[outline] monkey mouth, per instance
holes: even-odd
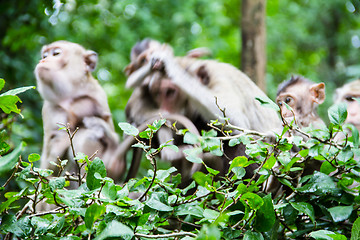
[[[49,71],[50,69],[48,67],[44,66],[38,66],[36,69],[36,71]]]

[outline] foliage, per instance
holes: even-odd
[[[26,161],[19,157],[19,148],[6,156],[16,160],[9,181],[27,182],[27,186],[18,191],[6,191],[6,183],[1,189],[7,199],[0,204],[1,222],[0,230],[7,240],[11,237],[23,239],[82,239],[86,238],[103,239],[115,238],[122,239],[145,239],[149,238],[176,239],[294,239],[302,238],[327,239],[357,239],[360,233],[360,223],[357,214],[359,203],[359,134],[356,128],[343,125],[347,113],[344,105],[338,104],[328,110],[331,121],[328,128],[300,130],[293,123],[286,125],[281,135],[276,135],[274,143],[268,143],[265,136],[259,133],[246,131],[233,127],[241,133],[237,135],[228,135],[231,131],[219,131],[226,136],[218,137],[214,129],[223,129],[224,124],[217,121],[212,122],[213,129],[203,133],[201,137],[188,136],[184,138],[188,142],[199,142],[202,150],[212,152],[218,156],[222,154],[223,143],[232,146],[245,144],[247,157],[239,156],[233,159],[225,176],[218,176],[219,172],[210,168],[194,153],[188,152],[188,159],[202,162],[206,167],[208,173],[196,172],[193,177],[194,181],[184,188],[178,188],[182,178],[174,167],[163,169],[157,169],[158,156],[163,148],[170,147],[177,151],[177,147],[164,143],[157,147],[147,144],[165,123],[164,119],[155,122],[142,132],[127,123],[119,123],[121,129],[139,142],[133,146],[143,149],[153,168],[148,170],[148,174],[140,179],[132,179],[127,183],[117,184],[106,176],[105,166],[100,158],[91,159],[80,154],[76,161],[86,163],[85,173],[81,175],[52,176],[51,170],[37,168],[35,164],[41,157],[37,154],[30,154]],[[285,190],[276,196],[263,191],[261,186],[272,177],[277,179]],[[320,170],[308,175],[303,174],[311,160],[322,164]],[[259,164],[250,180],[245,178],[245,167],[253,163]],[[78,183],[78,188],[72,189],[66,188],[71,180]],[[40,213],[37,207],[45,205],[53,209]],[[62,160],[58,166],[62,170],[67,161]],[[338,139],[341,134],[345,137],[344,141]],[[191,133],[185,131],[180,131],[186,136]],[[0,165],[2,171],[6,166]]]

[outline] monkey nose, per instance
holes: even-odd
[[[39,62],[39,63],[43,63],[47,61],[45,59],[41,59]]]

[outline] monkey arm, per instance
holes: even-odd
[[[149,61],[154,63],[160,61],[164,63],[165,71],[169,78],[188,96],[192,104],[194,104],[203,117],[208,120],[217,119],[223,114],[216,103],[216,99],[208,87],[202,85],[200,81],[191,75],[187,72],[177,63],[175,58],[165,52],[155,52],[152,57],[152,61]]]
[[[150,60],[149,62],[131,74],[128,78],[125,86],[127,87],[125,88],[134,88],[140,86],[144,79],[150,74],[152,69],[152,64]]]

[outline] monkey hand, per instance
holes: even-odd
[[[99,139],[105,136],[106,123],[105,122],[103,119],[96,117],[84,117],[83,122],[84,125],[86,129],[92,130],[94,137],[98,138]]]

